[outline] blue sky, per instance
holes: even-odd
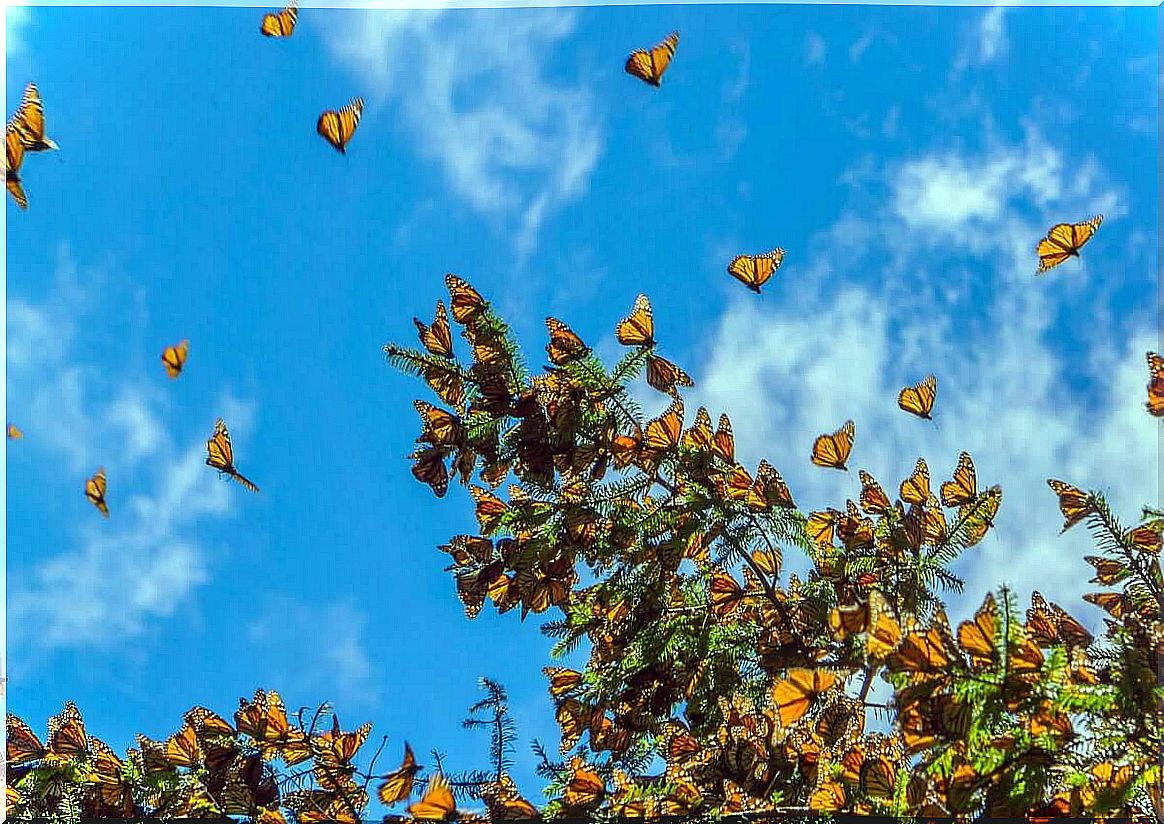
[[[193,702],[228,713],[258,686],[279,689],[292,707],[333,700],[346,727],[371,719],[393,767],[406,738],[420,754],[439,747],[453,770],[483,765],[488,742],[459,726],[484,674],[508,686],[521,738],[558,743],[543,676],[550,642],[514,614],[465,620],[437,544],[476,527],[468,494],[455,486],[442,502],[411,478],[406,457],[420,428],[411,401],[428,390],[384,363],[383,343],[415,341],[411,316],[429,319],[446,271],[458,272],[494,301],[533,354],[544,346],[544,316],[563,317],[598,351],[614,354],[613,326],[641,291],[651,296],[662,350],[696,379],[686,405],[730,413],[745,461],[772,460],[805,510],[844,503],[857,482],[809,465],[811,438],[855,418],[854,464],[895,485],[924,454],[936,479],[970,450],[982,483],[1004,486],[998,532],[959,564],[968,588],[951,613],[961,618],[1004,581],[1026,598],[1036,586],[1097,628],[1102,613],[1075,600],[1086,589],[1085,532],[1056,537],[1061,521],[1046,476],[1104,490],[1128,521],[1158,496],[1156,422],[1144,413],[1145,349],[1158,349],[1156,18],[1153,9],[832,7],[750,5],[418,12],[303,10],[293,38],[279,43],[257,35],[261,10],[232,8],[9,8],[5,92],[11,114],[27,81],[37,81],[60,152],[25,158],[29,211],[6,208],[6,413],[27,435],[6,448],[8,707],[38,727],[69,698],[81,705],[91,732],[124,749],[135,732],[166,736]],[[1107,219],[1081,259],[1036,279],[1033,246],[1051,224],[1100,213]],[[625,54],[676,29],[683,39],[660,90],[623,74]],[[724,274],[728,260],[781,245],[786,263],[758,299]],[[358,94],[368,106],[344,157],[314,133],[317,114]],[[239,468],[263,488],[253,496],[202,465],[217,416],[229,423]],[[907,418],[893,403],[898,388],[931,372],[939,376],[938,428]],[[101,464],[108,470],[108,522],[83,499],[82,482]],[[163,346],[190,339],[188,369],[172,383],[157,360]],[[541,785],[523,745],[514,775],[535,799]]]

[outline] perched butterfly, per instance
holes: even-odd
[[[635,50],[628,58],[625,65],[625,72],[641,79],[652,86],[659,87],[663,75],[674,56],[679,39],[679,32],[673,32],[660,43],[652,48]]]
[[[1154,352],[1148,352],[1146,357],[1150,372],[1150,381],[1147,386],[1148,396],[1146,407],[1153,416],[1160,417],[1164,416],[1164,358]]]
[[[431,326],[427,326],[417,318],[412,318],[417,329],[420,342],[429,353],[447,358],[453,358],[453,342],[447,312],[442,301],[437,301],[434,319]]]
[[[43,758],[48,751],[36,735],[23,720],[9,712],[6,722],[6,760],[9,767],[20,765]]]
[[[6,178],[6,188],[21,209],[27,209],[28,202],[27,197],[23,189],[19,171],[24,158],[25,148],[19,132],[9,123],[6,129],[6,162],[5,166]]]
[[[1046,646],[1061,643],[1068,647],[1090,647],[1094,640],[1090,632],[1068,613],[1056,604],[1047,602],[1040,592],[1034,591],[1032,595],[1032,605],[1027,611],[1027,628],[1031,638],[1042,646]]]
[[[1060,509],[1065,518],[1061,532],[1064,532],[1091,514],[1097,511],[1091,501],[1091,497],[1078,488],[1059,480],[1053,479],[1048,479],[1047,484],[1058,495]]]
[[[586,355],[590,351],[580,337],[563,322],[555,318],[547,317],[545,322],[551,338],[546,348],[547,354],[551,363],[556,366],[561,366]]]
[[[456,803],[447,780],[442,774],[438,773],[430,778],[424,795],[421,800],[407,807],[407,813],[414,818],[425,820],[445,820],[452,817],[456,814]]]
[[[214,434],[207,442],[208,456],[206,460],[207,465],[233,478],[249,490],[256,493],[260,490],[256,485],[239,473],[234,464],[233,450],[228,431],[223,419],[217,418]]]
[[[782,727],[786,729],[806,715],[816,697],[832,688],[836,684],[837,678],[833,673],[824,670],[796,668],[789,670],[788,677],[773,686],[771,694],[772,702],[777,709]]]
[[[855,423],[851,420],[847,420],[840,429],[830,434],[822,434],[816,438],[813,445],[811,458],[813,464],[828,468],[833,468],[847,471],[846,463],[850,454],[855,434]]]
[[[449,473],[446,465],[444,452],[440,447],[435,446],[412,453],[409,457],[416,461],[411,469],[412,473],[417,480],[430,486],[437,497],[442,497],[447,493],[449,478]]]
[[[937,382],[935,376],[930,374],[918,384],[907,386],[900,391],[897,402],[901,409],[926,420],[933,420],[931,415],[936,398]]]
[[[740,281],[751,290],[759,294],[763,285],[769,280],[782,263],[785,253],[782,248],[777,248],[769,252],[757,256],[742,255],[735,257],[730,263],[727,268],[728,273]]]
[[[970,656],[971,664],[977,669],[989,667],[998,659],[998,652],[995,646],[999,629],[999,613],[993,595],[988,594],[972,621],[963,622],[958,628],[957,639],[960,647]]]
[[[346,146],[353,135],[361,116],[363,105],[362,98],[356,97],[346,106],[338,110],[326,110],[319,117],[317,124],[317,132],[338,151],[346,154]]]
[[[73,702],[67,700],[63,712],[50,718],[48,725],[48,761],[55,763],[62,763],[88,754],[88,739],[83,719],[78,709]]]
[[[675,394],[676,386],[689,387],[695,386],[692,380],[680,367],[663,358],[650,355],[647,362],[647,381],[649,385],[661,392]]]
[[[941,503],[947,507],[962,506],[973,501],[977,496],[976,475],[973,463],[968,453],[961,452],[959,462],[951,481],[943,483],[940,488]]]
[[[179,376],[187,359],[189,344],[189,340],[184,340],[173,346],[166,347],[161,356],[161,360],[170,378],[175,379]]]
[[[105,499],[107,485],[105,472],[103,468],[99,468],[94,476],[87,480],[84,488],[85,494],[88,499],[105,517],[109,517],[109,511]]]
[[[450,307],[454,320],[462,324],[469,323],[486,305],[484,298],[464,280],[451,273],[445,275],[445,283],[450,295]]]
[[[539,818],[539,813],[533,805],[520,795],[515,784],[509,775],[502,773],[499,780],[486,782],[480,785],[479,792],[487,807],[490,821],[499,821],[514,820],[527,821]]]
[[[606,792],[606,785],[604,779],[596,772],[580,757],[573,756],[570,763],[570,779],[565,788],[562,800],[563,806],[569,808],[590,807],[599,802]]]
[[[1048,231],[1047,236],[1037,244],[1036,251],[1039,257],[1039,265],[1037,274],[1043,273],[1063,263],[1071,256],[1079,257],[1079,251],[1090,239],[1102,222],[1104,216],[1098,215],[1085,222],[1073,224],[1063,223],[1055,225]]]
[[[292,0],[288,7],[278,12],[265,14],[260,25],[260,32],[263,36],[281,38],[291,36],[297,21],[298,12],[296,2]]]
[[[181,730],[170,737],[165,744],[165,757],[170,764],[177,767],[195,767],[203,762],[204,756],[196,731],[193,725],[186,723]]]
[[[646,295],[640,294],[636,299],[632,312],[617,325],[616,330],[617,339],[621,344],[629,346],[643,346],[648,347],[655,346],[653,317],[650,303]]]
[[[7,425],[7,439],[20,439],[24,436],[22,431],[13,423],[9,422]]]
[[[902,482],[899,492],[901,499],[907,503],[922,505],[926,504],[930,496],[930,476],[927,464],[924,459],[919,457],[912,475]]]
[[[884,490],[874,477],[864,470],[859,470],[859,476],[862,486],[860,498],[860,505],[868,515],[886,515],[893,507]]]
[[[9,126],[19,134],[25,150],[32,152],[59,149],[58,145],[46,136],[44,110],[36,84],[31,82],[26,87],[21,104],[9,122]]]

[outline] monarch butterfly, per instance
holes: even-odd
[[[187,359],[189,344],[189,340],[183,340],[176,345],[166,347],[161,356],[161,360],[170,378],[175,379],[179,376]]]
[[[582,681],[582,674],[576,670],[560,667],[543,667],[543,674],[550,680],[549,691],[554,698],[558,698],[574,690]]]
[[[772,276],[782,263],[785,253],[782,248],[776,248],[771,251],[757,256],[741,255],[734,258],[727,267],[728,273],[740,281],[755,293],[760,294],[761,288]]]
[[[695,382],[679,367],[664,358],[650,355],[647,360],[647,383],[658,391],[674,395],[677,386],[688,387],[693,387]]]
[[[23,720],[9,712],[6,721],[6,761],[11,766],[18,766],[31,761],[39,760],[46,755],[47,750],[36,735]]]
[[[1037,244],[1036,251],[1039,257],[1039,266],[1036,274],[1041,274],[1063,263],[1071,256],[1079,257],[1079,251],[1090,239],[1102,222],[1104,215],[1098,215],[1085,222],[1073,224],[1063,223],[1055,225],[1048,231],[1047,236]]]
[[[824,511],[812,512],[806,522],[806,531],[819,547],[827,547],[832,545],[834,539],[836,519],[841,513],[834,509],[830,508]]]
[[[982,499],[976,503],[967,504],[959,509],[959,519],[967,522],[967,546],[972,546],[981,540],[985,535],[988,529],[994,526],[993,520],[999,511],[1002,497],[1002,488],[998,485],[994,485],[983,493]]]
[[[937,382],[934,375],[931,374],[917,384],[905,387],[900,391],[897,402],[902,410],[927,420],[933,420],[931,415],[936,399]]]
[[[884,490],[872,475],[864,470],[859,470],[859,477],[862,487],[859,501],[862,508],[868,515],[885,515],[893,507]]]
[[[957,639],[960,646],[970,657],[971,664],[977,669],[989,667],[996,661],[998,654],[995,646],[999,628],[999,618],[997,606],[992,594],[988,594],[972,621],[963,622],[958,628]]]
[[[653,316],[650,302],[646,295],[640,294],[636,299],[632,312],[616,326],[616,335],[619,342],[624,345],[650,347],[655,345],[654,334]]]
[[[605,795],[606,787],[604,779],[597,773],[590,768],[582,758],[575,756],[570,761],[570,779],[565,788],[562,800],[563,805],[569,808],[589,807],[597,803]]]
[[[223,419],[217,418],[214,433],[207,442],[208,456],[206,460],[207,465],[233,478],[250,491],[257,493],[259,489],[255,484],[240,474],[234,464],[233,450],[228,431]]]
[[[263,36],[281,38],[291,36],[297,21],[298,12],[296,2],[292,1],[289,6],[278,12],[265,14],[260,24],[260,32]]]
[[[450,295],[450,308],[454,319],[459,323],[464,324],[468,322],[484,309],[486,305],[484,298],[464,280],[450,273],[445,275],[445,283]]]
[[[859,771],[859,783],[862,791],[871,796],[884,799],[892,798],[896,785],[896,771],[893,765],[885,755],[878,756],[865,759]]]
[[[1146,357],[1150,372],[1150,381],[1147,386],[1148,394],[1148,399],[1145,406],[1153,416],[1160,417],[1164,416],[1164,358],[1154,352],[1148,352]]]
[[[105,499],[107,485],[105,472],[103,468],[99,468],[94,476],[86,481],[84,489],[87,498],[105,517],[109,517],[109,511]]]
[[[846,463],[850,454],[855,434],[855,423],[851,420],[847,420],[840,429],[830,434],[822,434],[816,438],[813,445],[811,459],[813,464],[827,468],[832,468],[847,471]]]
[[[480,785],[479,792],[487,807],[490,821],[515,820],[531,820],[540,817],[534,806],[520,795],[510,775],[502,773],[497,781],[489,781]]]
[[[765,460],[761,459],[757,472],[756,481],[756,486],[769,507],[796,508],[788,486],[778,471]]]
[[[28,203],[19,174],[19,170],[24,158],[25,148],[19,132],[9,123],[6,129],[6,162],[5,166],[6,178],[6,188],[21,209],[27,209]]]
[[[445,463],[445,455],[439,447],[433,446],[427,449],[412,453],[409,457],[416,461],[411,469],[412,473],[417,480],[430,486],[437,498],[445,496],[448,488],[449,474],[448,469]]]
[[[382,804],[390,806],[408,798],[411,794],[414,777],[421,770],[421,766],[417,765],[413,751],[409,744],[405,741],[403,758],[400,768],[384,776],[385,782],[378,788],[378,797]]]
[[[353,135],[361,116],[363,105],[362,98],[356,97],[346,106],[338,110],[326,110],[319,117],[317,124],[317,132],[337,150],[342,154],[346,154],[346,146]]]
[[[36,84],[31,82],[26,87],[21,104],[9,122],[9,126],[13,128],[20,136],[24,149],[31,152],[59,149],[58,145],[46,136],[44,108]]]
[[[1076,487],[1056,479],[1047,479],[1048,486],[1057,494],[1060,510],[1066,519],[1060,533],[1065,531],[1096,511],[1089,495]]]
[[[453,358],[453,342],[447,313],[443,302],[438,300],[433,321],[431,326],[427,326],[417,318],[412,319],[417,329],[419,340],[426,350],[432,354],[447,358]]]
[[[683,417],[683,403],[677,396],[662,415],[648,422],[640,451],[640,458],[646,462],[653,464],[665,453],[678,447],[682,431]]]
[[[788,677],[775,685],[771,692],[771,699],[777,710],[781,726],[786,729],[806,715],[816,697],[832,688],[837,683],[836,675],[825,670],[815,669],[794,668],[789,671]]]
[[[181,730],[170,737],[165,743],[165,753],[166,759],[171,765],[179,767],[195,767],[203,762],[204,756],[194,728],[191,724],[186,723]]]
[[[337,716],[333,715],[332,730],[312,736],[309,742],[315,758],[314,766],[318,769],[322,767],[328,783],[336,784],[336,776],[345,777],[350,775],[352,761],[369,736],[372,724],[366,723],[350,732],[342,732]]]
[[[550,340],[546,347],[547,354],[551,363],[556,366],[561,366],[587,354],[590,350],[578,335],[563,322],[555,318],[547,317],[545,323],[550,335]]]
[[[74,703],[67,700],[63,712],[50,718],[48,725],[48,750],[47,759],[54,763],[62,763],[77,757],[87,756],[89,751],[87,734],[82,716]]]
[[[902,500],[907,503],[923,505],[927,502],[930,496],[930,476],[927,465],[923,458],[919,457],[912,475],[902,482],[899,493]]]
[[[866,651],[868,656],[875,660],[881,660],[896,650],[901,644],[903,631],[893,606],[879,589],[871,589],[868,598],[868,615],[866,631]]]
[[[652,86],[659,87],[663,75],[674,56],[679,39],[679,32],[672,32],[659,44],[649,49],[639,49],[632,52],[625,63],[625,72],[641,79]]]
[[[407,807],[407,813],[414,818],[426,820],[446,820],[456,814],[456,803],[447,780],[442,774],[438,773],[430,778],[424,795],[421,800]]]
[[[951,481],[943,483],[940,488],[941,503],[947,507],[961,506],[971,502],[977,497],[976,475],[973,463],[968,453],[962,452],[959,458],[959,463],[954,473]]]
[[[23,432],[13,423],[9,422],[7,425],[7,439],[19,439],[23,438]]]

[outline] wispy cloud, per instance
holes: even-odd
[[[204,466],[204,440],[176,444],[164,424],[165,396],[143,377],[110,377],[105,369],[87,361],[77,331],[90,300],[66,251],[62,251],[55,285],[41,304],[13,298],[8,301],[7,386],[10,409],[27,433],[19,448],[45,454],[45,472],[34,480],[81,499],[82,481],[100,465],[107,469],[111,517],[107,522],[94,512],[69,532],[71,547],[23,547],[29,557],[45,558],[13,578],[8,605],[14,641],[45,650],[67,647],[111,646],[142,633],[148,622],[171,615],[209,576],[205,553],[195,537],[196,527],[207,519],[223,518],[230,513],[232,491]],[[249,428],[249,406],[227,399],[223,405],[236,411],[232,421],[237,438]]]
[[[29,7],[6,4],[4,8],[5,24],[5,46],[6,60],[25,56],[28,46],[25,32],[31,21],[31,13]]]
[[[1134,519],[1141,504],[1157,500],[1156,421],[1145,413],[1143,353],[1156,338],[1147,325],[1119,330],[1106,314],[1089,306],[1087,353],[1061,346],[1055,325],[1081,296],[1062,273],[1057,280],[1034,278],[1033,244],[1057,214],[1090,213],[1101,204],[1118,216],[1118,194],[1092,159],[1066,157],[1030,128],[1023,144],[997,143],[978,155],[941,150],[855,175],[863,204],[875,193],[887,202],[872,218],[846,214],[810,245],[815,250],[803,264],[785,266],[764,303],[739,296],[710,336],[708,361],[692,373],[700,384],[687,403],[730,414],[742,457],[754,464],[763,454],[781,469],[803,509],[835,506],[860,492],[856,478],[810,466],[808,454],[813,438],[852,417],[858,426],[851,469],[867,468],[889,488],[909,474],[918,455],[926,456],[936,485],[951,474],[961,449],[973,454],[981,486],[1000,483],[1005,493],[997,533],[970,551],[956,569],[968,581],[964,599],[954,598],[959,615],[975,608],[986,591],[1007,582],[1025,599],[1034,587],[1067,605],[1094,628],[1102,615],[1077,601],[1091,573],[1080,557],[1089,549],[1089,536],[1081,528],[1060,538],[1061,516],[1045,480],[1055,476],[1087,488],[1104,489],[1116,511]],[[939,376],[938,427],[910,417],[896,408],[897,391],[931,371]],[[1061,182],[1067,166],[1089,170],[1069,184]]]
[[[284,657],[269,664],[273,669],[272,677],[296,691],[317,694],[336,705],[357,710],[375,705],[380,697],[373,675],[372,665],[365,648],[363,635],[367,620],[365,614],[348,604],[307,604],[279,597],[267,604],[261,615],[246,627],[247,639],[259,649]],[[287,644],[288,639],[295,639],[295,644]]]
[[[818,65],[824,62],[827,53],[827,49],[824,39],[817,33],[811,30],[806,36],[805,45],[804,64],[807,66]]]
[[[1005,18],[1006,8],[1000,5],[996,5],[984,12],[966,37],[954,61],[954,73],[958,74],[971,66],[982,66],[1002,59],[1006,55],[1009,45],[1005,29]]]
[[[412,132],[418,154],[440,165],[450,188],[474,210],[514,233],[518,253],[525,255],[535,248],[540,227],[558,208],[584,194],[602,149],[601,117],[595,100],[585,88],[547,78],[547,62],[574,29],[574,14],[564,10],[498,11],[365,10],[335,17],[324,33],[332,53],[342,63],[360,75],[367,88],[364,97],[391,111]]]

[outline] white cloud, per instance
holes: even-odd
[[[827,48],[825,42],[821,36],[814,31],[810,31],[806,36],[804,64],[807,66],[818,65],[824,62],[827,52]]]
[[[26,54],[28,47],[25,35],[25,31],[31,21],[31,12],[28,6],[5,5],[4,9],[5,21],[5,48],[6,60],[15,57],[22,57]]]
[[[89,297],[80,287],[67,252],[62,252],[57,282],[41,304],[11,298],[7,305],[7,389],[12,415],[27,433],[19,448],[44,454],[46,471],[36,482],[60,488],[60,494],[81,497],[83,481],[101,465],[107,470],[110,517],[106,522],[94,510],[69,532],[71,547],[21,546],[25,557],[44,557],[13,580],[8,603],[11,626],[20,642],[44,649],[113,645],[142,633],[149,621],[169,616],[209,577],[205,556],[193,533],[205,519],[226,517],[230,510],[233,491],[205,467],[203,436],[183,444],[174,443],[164,423],[165,396],[147,378],[109,378],[85,358],[76,333]],[[239,413],[231,418],[235,441],[250,428],[246,407],[228,399],[223,405]]]
[[[858,495],[857,468],[868,469],[889,489],[909,474],[919,454],[927,459],[935,487],[951,475],[960,450],[972,453],[981,487],[1000,482],[1005,492],[997,532],[967,553],[954,570],[967,580],[964,597],[952,596],[952,615],[966,615],[979,605],[985,592],[1006,582],[1025,600],[1036,587],[1093,627],[1101,626],[1101,613],[1078,600],[1091,573],[1080,557],[1091,548],[1083,527],[1059,538],[1062,519],[1045,478],[1058,477],[1083,487],[1103,489],[1116,512],[1131,522],[1142,504],[1157,500],[1157,422],[1145,413],[1143,351],[1153,347],[1155,332],[1144,328],[1118,340],[1105,313],[1089,311],[1085,355],[1060,344],[1064,312],[1080,299],[1067,277],[1035,279],[1032,246],[1055,215],[1084,213],[1094,204],[1116,205],[1119,195],[1092,160],[1064,157],[1031,130],[1021,145],[996,144],[978,156],[944,150],[851,178],[867,189],[881,189],[891,204],[869,219],[848,214],[811,243],[807,261],[788,261],[762,303],[740,293],[709,338],[709,361],[693,372],[698,384],[686,404],[729,413],[740,455],[751,467],[763,455],[782,471],[803,510],[834,506]],[[851,475],[813,467],[807,458],[813,438],[851,418],[857,423]],[[910,417],[895,406],[897,390],[933,371],[938,376],[937,426]],[[1070,185],[1051,184],[1068,161],[1088,172]],[[1072,381],[1083,379],[1094,397],[1081,398]]]
[[[269,603],[259,618],[246,627],[247,639],[258,648],[266,650],[269,655],[287,655],[286,659],[274,662],[277,680],[298,691],[314,693],[327,693],[327,697],[334,705],[354,708],[369,707],[379,701],[379,690],[373,677],[372,665],[364,646],[363,633],[368,620],[363,613],[346,603],[319,605],[296,602],[279,597]],[[291,645],[284,643],[291,637],[297,642]],[[310,651],[305,666],[304,649]]]
[[[518,252],[527,255],[535,247],[540,226],[554,211],[583,194],[602,149],[600,115],[590,92],[546,77],[546,67],[558,50],[556,46],[573,32],[574,14],[566,10],[495,11],[364,10],[336,17],[325,33],[333,55],[361,76],[367,88],[363,96],[412,131],[418,154],[439,164],[451,189],[475,211],[514,231]]]
[[[1000,60],[1006,55],[1009,45],[1005,30],[1004,19],[1006,8],[1000,5],[996,5],[983,13],[977,24],[966,38],[954,62],[954,74],[960,73],[970,66],[981,66]]]
[[[852,63],[857,63],[876,37],[875,33],[871,32],[867,32],[852,44],[849,50],[849,58]]]

